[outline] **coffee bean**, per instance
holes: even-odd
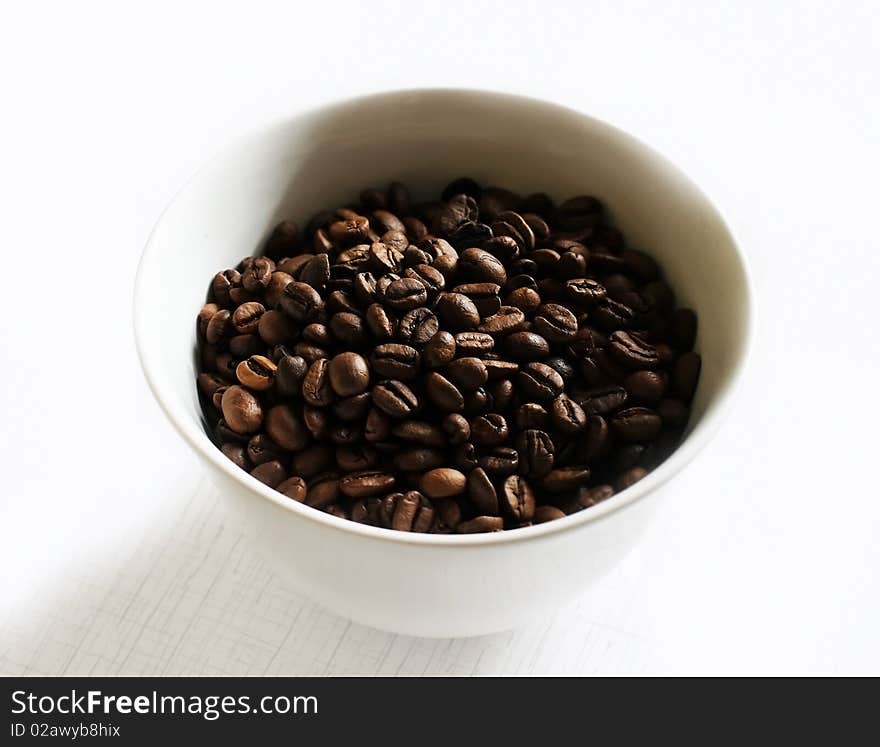
[[[439,318],[446,327],[451,330],[465,330],[474,329],[480,324],[480,314],[471,299],[461,293],[444,293],[439,296],[435,309]]]
[[[454,358],[456,351],[456,345],[455,338],[448,332],[441,330],[434,335],[425,345],[421,353],[422,362],[426,368],[438,368],[443,366],[449,362]]]
[[[535,361],[543,359],[549,355],[550,349],[546,338],[533,332],[522,331],[509,334],[504,340],[504,347],[507,353],[514,359],[518,361]]]
[[[261,355],[253,355],[239,363],[236,369],[236,376],[241,384],[255,391],[263,391],[272,387],[277,367],[272,360]]]
[[[411,278],[402,278],[391,282],[384,294],[384,302],[393,309],[399,311],[406,311],[423,305],[427,299],[427,293],[424,285],[418,280]]]
[[[340,396],[347,397],[359,394],[367,390],[370,379],[370,371],[366,360],[360,355],[350,352],[345,352],[335,356],[329,363],[328,370],[331,388]]]
[[[253,465],[258,465],[268,461],[276,460],[281,461],[284,457],[282,449],[276,444],[266,434],[258,433],[250,438],[247,445],[247,453],[248,461]]]
[[[393,425],[391,429],[392,435],[405,441],[415,442],[422,445],[441,448],[447,446],[448,438],[441,426],[426,421],[408,420]]]
[[[392,343],[387,343],[376,346],[370,356],[371,365],[379,376],[407,381],[415,377],[419,368],[420,356],[417,350],[407,345]]]
[[[573,313],[563,306],[555,303],[548,303],[539,307],[533,320],[535,331],[549,341],[559,343],[572,339],[578,328],[577,320]]]
[[[247,434],[256,432],[262,423],[263,413],[259,400],[250,392],[240,386],[235,385],[229,387],[222,396],[222,409],[224,421],[233,432],[240,434]]]
[[[633,485],[647,475],[647,471],[641,467],[634,467],[627,470],[618,476],[615,486],[618,491],[621,491]]]
[[[260,319],[266,311],[265,307],[258,301],[244,303],[236,308],[231,319],[236,331],[240,334],[250,334],[257,331]]]
[[[541,478],[538,484],[541,490],[554,494],[563,493],[573,490],[586,483],[590,476],[591,472],[589,468],[585,466],[569,466],[554,468]]]
[[[322,508],[333,504],[338,501],[340,494],[339,479],[332,477],[322,478],[317,480],[309,486],[305,500],[306,505],[318,508]]]
[[[425,391],[429,399],[444,413],[459,412],[464,409],[464,398],[460,390],[446,378],[437,372],[431,372],[425,379]]]
[[[325,253],[320,253],[311,258],[308,262],[304,264],[298,275],[298,280],[320,291],[326,288],[327,284],[330,279],[330,264],[328,255]]]
[[[481,467],[476,467],[468,473],[466,482],[468,496],[479,513],[486,515],[499,515],[499,506],[497,492],[486,472]]]
[[[373,471],[351,473],[339,479],[339,490],[345,495],[352,498],[360,498],[387,493],[396,484],[394,475]]]
[[[391,428],[391,423],[387,415],[378,408],[374,407],[368,412],[364,427],[364,433],[366,440],[373,443],[380,442],[384,442],[390,434]]]
[[[504,511],[516,521],[527,521],[532,519],[535,513],[536,503],[534,492],[528,482],[522,477],[518,475],[511,475],[505,479],[501,492],[501,501]]]
[[[591,463],[605,456],[610,446],[610,430],[606,419],[599,415],[592,415],[588,417],[583,437],[580,442],[578,452],[581,459],[587,463]]]
[[[225,443],[221,445],[221,450],[225,456],[240,468],[249,471],[250,469],[249,461],[245,447],[240,444],[234,443]]]
[[[488,372],[484,363],[481,359],[474,357],[462,357],[451,362],[444,368],[444,375],[457,386],[460,391],[465,393],[475,391],[488,381]]]
[[[445,288],[445,279],[442,273],[435,268],[425,263],[421,263],[405,269],[404,276],[416,279],[424,285],[428,294],[429,298],[433,298]]]
[[[581,406],[567,395],[563,394],[554,399],[551,408],[551,415],[553,424],[558,430],[567,435],[573,435],[582,431],[586,426],[587,420],[587,416]]]
[[[374,337],[379,340],[390,340],[395,337],[397,329],[397,320],[395,316],[381,305],[377,303],[373,303],[366,309],[365,316],[365,321],[369,330]]]
[[[283,482],[284,482],[287,476],[286,471],[280,462],[274,460],[260,464],[253,469],[250,474],[261,482],[274,489]]]
[[[507,306],[519,309],[525,314],[531,314],[541,305],[541,297],[535,289],[527,287],[521,287],[510,292],[506,297],[504,302]]]
[[[534,523],[537,524],[545,523],[553,520],[566,517],[566,515],[562,510],[556,507],[547,505],[543,505],[536,508],[534,516]]]
[[[701,357],[697,354],[690,351],[681,355],[674,364],[670,378],[671,390],[674,395],[683,400],[689,400],[693,397],[698,381],[701,368]]]
[[[334,398],[334,391],[331,385],[329,373],[329,362],[327,358],[321,357],[311,363],[303,381],[302,390],[304,400],[309,404],[316,407],[324,407],[330,404]]]
[[[627,376],[623,381],[623,385],[627,392],[629,400],[646,403],[658,402],[663,396],[666,390],[667,378],[663,373],[652,371],[637,371]]]
[[[545,408],[536,403],[525,403],[519,407],[516,413],[516,425],[519,430],[536,429],[543,430],[549,428],[551,423],[551,417]]]
[[[457,413],[450,413],[443,418],[442,426],[443,430],[451,445],[456,446],[464,443],[470,439],[470,426],[466,418]]]
[[[466,354],[481,355],[490,352],[494,347],[494,340],[491,335],[479,332],[458,332],[454,337],[457,352]]]
[[[286,286],[279,302],[281,309],[296,321],[303,322],[313,319],[323,307],[323,302],[317,290],[304,283],[296,281]]]
[[[507,476],[516,472],[519,466],[519,454],[516,449],[502,446],[492,449],[478,459],[478,465],[483,468],[486,472],[493,476],[500,477]]]
[[[519,366],[516,362],[489,357],[494,354],[484,354],[483,362],[487,370],[488,380],[508,379],[514,377],[519,370]]]
[[[668,398],[660,401],[657,405],[656,409],[662,420],[664,425],[673,428],[683,427],[687,423],[689,415],[689,408],[682,401]]]
[[[268,284],[272,274],[275,270],[275,263],[267,257],[256,257],[241,274],[241,284],[245,290],[251,293],[255,293],[263,290]]]
[[[447,498],[462,494],[466,486],[466,476],[459,471],[449,468],[438,468],[425,472],[420,481],[420,490],[430,498]]]
[[[659,415],[652,410],[642,407],[631,407],[626,409],[618,411],[610,421],[610,426],[615,437],[621,441],[642,443],[653,440],[659,433],[662,423]]]
[[[479,331],[490,334],[494,336],[502,336],[521,330],[525,322],[525,316],[522,310],[511,306],[503,306],[494,314],[484,319],[478,328]]]
[[[507,422],[503,416],[497,413],[490,413],[475,418],[470,422],[471,440],[479,446],[486,447],[500,446],[507,440],[510,434]]]
[[[630,369],[644,369],[657,367],[660,362],[658,354],[654,347],[640,338],[623,331],[615,331],[609,337],[609,351],[617,362]]]
[[[330,427],[330,421],[327,412],[323,409],[306,405],[303,408],[302,412],[304,424],[315,440],[322,440],[327,438]]]
[[[265,312],[259,319],[258,330],[259,337],[268,345],[274,346],[285,343],[293,337],[296,331],[296,326],[292,319],[282,312],[274,310],[270,310]]]
[[[435,448],[412,448],[398,452],[394,457],[394,464],[396,468],[405,472],[421,472],[439,467],[448,464],[448,457],[445,452]]]
[[[265,419],[265,430],[272,440],[283,449],[290,451],[298,451],[304,448],[308,443],[308,433],[301,418],[289,405],[277,405],[272,407],[267,411]]]
[[[400,340],[412,346],[423,347],[439,330],[439,324],[436,316],[427,308],[421,307],[406,312],[402,318],[398,330],[398,336]]]
[[[519,469],[522,474],[532,477],[539,478],[545,476],[554,466],[555,447],[551,438],[546,432],[534,429],[529,429],[520,433],[516,442],[516,447],[519,454]]]
[[[332,466],[334,455],[330,448],[322,444],[317,444],[303,449],[293,454],[290,472],[299,475],[305,479],[310,479],[321,473],[325,472]]]
[[[304,502],[307,492],[307,487],[305,482],[302,477],[294,476],[286,479],[276,486],[276,489],[287,497],[295,501],[300,503]]]
[[[564,383],[562,378],[557,371],[543,363],[533,362],[524,365],[517,375],[517,383],[521,391],[527,396],[535,401],[541,402],[553,400],[563,391]]]
[[[295,396],[301,393],[302,382],[305,377],[308,367],[305,359],[300,356],[290,355],[286,355],[278,362],[275,377],[276,388],[280,394],[288,397]]]
[[[478,456],[474,444],[469,442],[459,445],[453,452],[452,465],[466,474],[478,466]]]
[[[396,272],[401,268],[401,264],[403,260],[403,251],[391,245],[380,242],[374,242],[370,248],[370,262],[373,269],[380,274],[388,272]]]
[[[372,388],[373,403],[384,412],[394,418],[402,418],[410,416],[419,409],[419,400],[412,390],[402,382],[398,380],[391,379],[380,382]]]
[[[501,531],[503,528],[503,521],[500,517],[492,516],[479,516],[472,519],[459,523],[456,529],[457,533],[462,534],[466,534],[492,532]]]
[[[627,392],[623,387],[615,385],[607,385],[605,386],[595,387],[588,390],[586,400],[579,403],[582,407],[587,415],[604,415],[613,412],[622,407],[627,400]]]
[[[263,248],[264,254],[276,260],[296,254],[299,248],[300,242],[300,236],[299,229],[296,223],[292,221],[286,220],[278,224],[269,235]]]

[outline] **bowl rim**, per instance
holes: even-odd
[[[530,541],[577,530],[626,508],[657,490],[688,464],[711,439],[731,407],[753,349],[755,330],[755,292],[748,260],[728,222],[716,204],[694,180],[668,158],[635,136],[598,118],[562,104],[526,95],[472,88],[438,86],[390,90],[337,99],[272,120],[231,138],[195,170],[174,193],[158,217],[147,239],[139,261],[134,282],[133,319],[135,343],[142,370],[148,385],[161,409],[174,427],[195,452],[245,489],[300,518],[337,531],[383,542],[422,546],[471,547]],[[165,390],[155,374],[145,339],[147,296],[145,269],[154,250],[154,239],[165,217],[181,196],[213,163],[270,133],[293,125],[296,121],[375,100],[398,98],[402,96],[475,96],[510,105],[543,109],[549,114],[583,120],[609,135],[630,140],[672,171],[705,200],[723,230],[727,232],[743,276],[744,303],[741,341],[737,358],[725,381],[680,445],[657,467],[636,483],[597,505],[562,518],[532,526],[488,533],[464,534],[423,534],[376,527],[341,518],[292,500],[261,482],[231,462],[210,439],[188,410],[174,403],[175,395]]]

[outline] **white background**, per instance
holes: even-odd
[[[3,3],[0,8],[0,487],[1,503],[0,673],[454,674],[723,673],[880,673],[880,491],[877,487],[880,245],[880,24],[875,3],[476,2],[405,3],[332,1],[308,3]],[[154,405],[135,360],[130,318],[132,284],[139,252],[157,216],[184,179],[231,136],[328,100],[383,89],[440,85],[479,87],[530,94],[579,108],[628,130],[665,153],[704,187],[726,214],[750,259],[759,298],[758,340],[736,409],[716,439],[682,475],[648,537],[608,579],[541,625],[472,640],[417,640],[351,625],[284,589],[224,517],[202,471]]]

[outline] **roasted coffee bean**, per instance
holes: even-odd
[[[598,199],[582,195],[555,205],[545,193],[521,196],[462,177],[446,187],[442,200],[412,205],[403,184],[361,192],[359,204],[323,211],[310,220],[302,237],[293,222],[278,224],[266,242],[264,256],[249,257],[215,276],[197,322],[198,391],[207,427],[227,457],[291,498],[343,518],[402,531],[465,532],[527,527],[591,506],[614,493],[608,484],[586,487],[594,474],[622,489],[664,461],[683,435],[700,372],[700,357],[693,350],[697,326],[693,310],[675,308],[675,295],[652,256],[626,246],[622,233],[608,223]],[[525,500],[521,485],[530,485],[531,501]],[[503,496],[505,483],[521,487]]]
[[[324,407],[330,404],[334,398],[334,391],[331,385],[329,373],[329,362],[327,358],[321,357],[314,361],[310,366],[303,381],[302,390],[304,400],[309,404],[316,407]]]
[[[408,277],[393,281],[386,290],[383,297],[386,304],[396,311],[407,311],[423,305],[427,299],[427,292],[424,285],[418,280]]]
[[[253,355],[239,363],[236,369],[236,376],[241,384],[255,391],[263,391],[272,387],[277,367],[272,360],[261,355]]]
[[[643,443],[653,440],[659,433],[662,423],[660,416],[652,410],[642,407],[632,407],[618,411],[610,421],[611,430],[617,439],[624,442],[638,442]]]
[[[665,394],[667,383],[667,376],[661,372],[651,371],[638,371],[628,375],[623,381],[623,385],[627,392],[629,401],[648,403],[658,402]]]
[[[393,425],[391,431],[392,435],[403,440],[417,443],[426,446],[441,448],[446,446],[449,442],[448,437],[441,426],[426,421],[408,420]]]
[[[236,385],[230,387],[223,393],[221,406],[224,421],[231,430],[239,434],[248,434],[256,432],[262,424],[263,416],[263,411],[259,401],[253,394],[240,386]]]
[[[449,468],[438,468],[425,472],[420,481],[420,490],[430,498],[446,498],[460,495],[465,491],[466,483],[466,477],[462,472]]]
[[[265,419],[265,429],[270,438],[283,449],[289,451],[298,451],[303,449],[309,442],[307,429],[299,415],[289,405],[277,405],[272,407],[267,411]]]
[[[322,309],[324,304],[317,290],[304,283],[296,281],[286,286],[279,302],[281,309],[297,322],[305,322],[314,318]]]
[[[421,307],[407,311],[401,319],[398,331],[398,336],[401,341],[416,347],[423,347],[439,330],[439,324],[436,316],[427,308]]]
[[[586,394],[586,400],[579,402],[587,415],[604,415],[615,411],[622,407],[627,400],[627,392],[623,387],[615,385],[608,385],[589,389]]]
[[[444,293],[439,296],[435,308],[437,315],[446,328],[452,330],[467,330],[474,329],[480,324],[480,315],[476,307],[470,298],[460,293]]]
[[[509,437],[510,433],[508,425],[504,417],[497,413],[490,413],[485,415],[481,415],[473,419],[470,424],[471,440],[480,447],[493,447],[502,445]]]
[[[457,352],[466,354],[477,355],[481,355],[492,351],[494,347],[494,340],[491,335],[479,332],[458,332],[454,337]]]
[[[516,472],[519,466],[519,453],[515,448],[503,447],[496,447],[485,454],[478,459],[478,465],[484,469],[488,474],[498,477],[508,476]]]
[[[504,348],[511,357],[518,361],[538,361],[548,356],[550,351],[548,341],[542,336],[533,332],[524,331],[512,333],[504,338]]]
[[[421,358],[422,362],[426,368],[439,368],[445,365],[453,359],[456,353],[456,345],[455,338],[448,332],[441,330],[434,335],[425,345],[422,351]]]
[[[563,394],[554,399],[551,408],[551,416],[553,424],[559,431],[567,435],[574,435],[582,431],[586,427],[587,416],[581,406],[567,395]]]
[[[533,401],[544,402],[552,400],[562,393],[564,386],[563,379],[556,370],[545,364],[537,362],[524,364],[517,375],[517,383],[520,390]]]
[[[401,381],[392,379],[380,382],[372,388],[373,403],[384,412],[394,418],[405,418],[417,411],[419,407],[419,400],[413,391]]]
[[[484,363],[481,359],[474,357],[463,357],[450,362],[444,369],[443,374],[464,393],[475,391],[488,381],[488,372]]]
[[[283,482],[287,476],[286,471],[280,461],[273,460],[260,464],[253,469],[250,474],[261,482],[274,489]]]
[[[618,491],[621,491],[633,485],[647,475],[647,471],[641,467],[633,467],[620,474],[616,481],[615,486]]]
[[[362,498],[386,493],[393,488],[395,481],[394,475],[375,471],[366,471],[345,475],[339,481],[339,490],[345,495],[352,498]]]
[[[497,493],[495,488],[486,472],[481,467],[476,467],[467,474],[467,493],[470,500],[480,514],[487,515],[496,515],[500,513]]]
[[[516,446],[519,457],[519,469],[522,474],[536,478],[544,477],[554,466],[555,447],[551,438],[546,432],[534,429],[529,429],[520,433],[516,442]]]
[[[407,345],[395,343],[385,343],[375,347],[370,356],[370,361],[373,369],[379,376],[406,381],[413,379],[419,370],[420,356],[416,349]]]
[[[470,427],[467,419],[457,413],[450,413],[443,418],[442,427],[450,445],[456,446],[464,443],[468,441],[470,437]]]
[[[504,480],[500,496],[504,511],[516,521],[528,521],[532,519],[535,513],[536,503],[534,492],[528,482],[522,477],[518,475],[511,475]]]
[[[431,372],[425,379],[425,391],[429,399],[444,413],[455,412],[461,412],[464,408],[464,398],[460,390],[446,378],[437,372]]]
[[[337,355],[329,362],[328,371],[331,386],[337,395],[344,397],[348,397],[359,394],[367,390],[370,379],[370,371],[366,360],[361,356],[352,352],[345,352]]]
[[[503,530],[503,519],[495,516],[479,516],[472,519],[459,523],[456,529],[457,533],[462,534],[482,533],[499,531]]]
[[[693,397],[698,381],[701,368],[701,357],[697,354],[690,351],[681,355],[675,362],[670,377],[671,391],[677,397],[684,400],[689,400]]]

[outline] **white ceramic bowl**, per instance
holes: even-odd
[[[172,424],[206,464],[225,503],[281,576],[318,603],[358,622],[401,633],[443,637],[482,634],[514,627],[568,600],[612,567],[634,544],[669,481],[710,438],[727,406],[744,364],[751,337],[752,296],[743,257],[723,219],[704,194],[672,164],[629,135],[578,112],[536,100],[481,91],[436,89],[390,92],[337,103],[286,120],[241,141],[209,162],[178,194],[160,218],[145,249],[136,281],[134,314],[137,343],[146,378]],[[526,193],[543,189],[558,199],[588,192],[601,198],[633,246],[650,251],[662,264],[681,304],[697,309],[703,368],[687,439],[671,457],[639,483],[594,508],[539,526],[485,535],[447,536],[400,533],[344,521],[284,498],[233,465],[208,439],[201,424],[194,369],[194,320],[212,274],[258,249],[270,228],[282,218],[305,219],[319,209],[352,201],[362,187],[402,180],[424,197],[436,195],[445,183],[461,174]]]

